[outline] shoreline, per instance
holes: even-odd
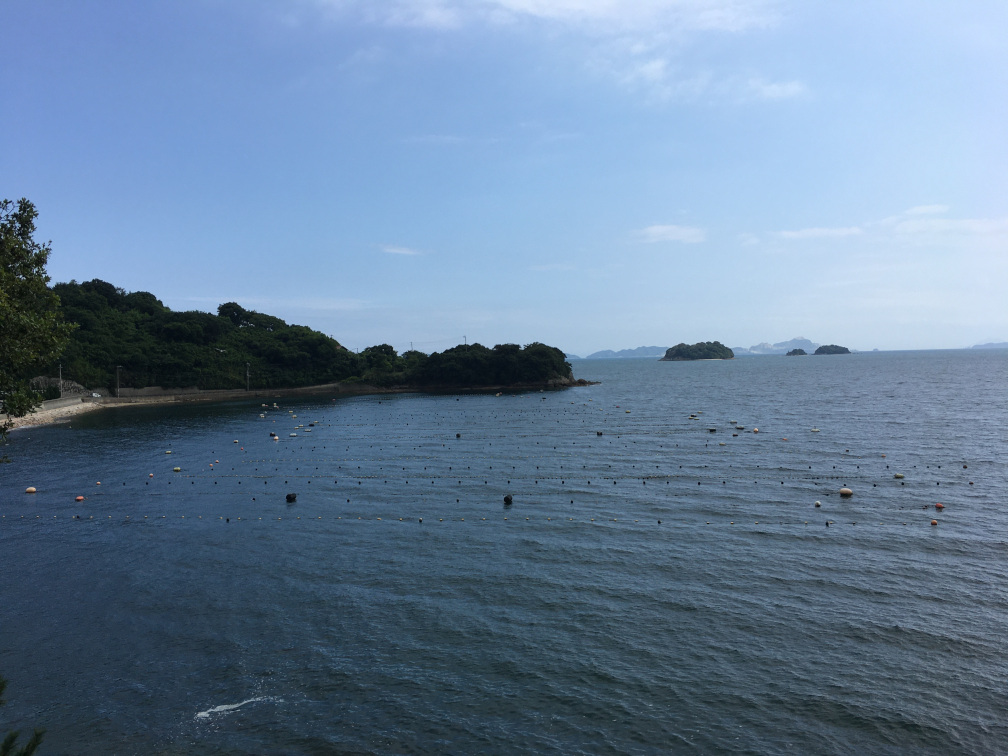
[[[543,384],[519,384],[507,386],[461,387],[440,386],[416,387],[401,386],[386,388],[362,384],[335,383],[304,387],[245,390],[212,390],[184,389],[176,393],[165,393],[119,397],[82,397],[77,403],[58,400],[63,405],[47,407],[41,406],[23,417],[8,419],[11,424],[10,432],[63,423],[83,414],[125,406],[145,406],[163,404],[223,402],[247,399],[305,397],[334,394],[344,396],[416,393],[489,393],[558,390],[579,386],[587,386],[596,383],[582,379],[572,379],[568,381]]]

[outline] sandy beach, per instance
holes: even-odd
[[[102,397],[49,408],[42,406],[22,418],[9,418],[12,430],[62,423],[82,414],[117,407],[141,405],[167,404],[181,402],[212,402],[256,399],[271,402],[284,398],[326,395],[345,396],[350,395],[437,392],[466,392],[489,393],[504,391],[554,390],[576,386],[592,385],[590,381],[572,379],[566,383],[554,382],[547,384],[521,384],[508,386],[452,387],[447,386],[401,387],[384,388],[358,383],[337,383],[314,386],[267,389],[254,389],[250,392],[242,390],[182,390],[175,393],[160,393],[119,398]]]
[[[15,418],[9,418],[12,430],[54,424],[67,421],[78,415],[102,409],[108,406],[97,402],[81,402],[73,405],[48,409],[39,408],[23,417]]]
[[[111,397],[89,398],[85,401],[63,403],[63,399],[53,402],[62,406],[46,407],[47,402],[24,417],[10,419],[12,430],[62,423],[82,414],[118,407],[143,405],[244,400],[257,399],[274,401],[278,399],[293,396],[305,396],[332,393],[336,394],[375,393],[383,391],[370,386],[335,384],[326,384],[318,386],[256,390],[250,392],[241,390],[208,390],[184,389],[171,392],[164,391],[147,395],[135,395],[119,398]]]

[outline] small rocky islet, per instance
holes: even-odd
[[[699,342],[692,345],[681,343],[667,349],[665,355],[658,361],[681,361],[725,359],[734,359],[734,352],[719,341]]]

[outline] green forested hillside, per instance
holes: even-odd
[[[52,287],[60,298],[65,319],[78,325],[61,359],[63,376],[89,387],[115,387],[117,365],[121,387],[161,386],[167,388],[233,389],[246,387],[246,368],[250,389],[308,386],[339,381],[359,381],[377,386],[468,387],[545,383],[571,378],[571,370],[561,350],[534,342],[523,349],[515,344],[497,345],[492,350],[475,343],[428,355],[413,350],[400,355],[388,344],[370,347],[357,354],[349,351],[332,338],[303,326],[289,325],[278,318],[245,309],[233,302],[220,305],[216,315],[204,312],[175,312],[164,306],[152,293],[128,292],[98,279],[83,283],[62,283]],[[55,362],[48,373],[56,375]]]
[[[712,342],[701,342],[691,345],[681,343],[668,349],[660,361],[676,361],[722,359],[734,359],[734,352],[729,348],[717,341]]]

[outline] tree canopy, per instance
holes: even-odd
[[[829,344],[831,345],[823,345],[817,348],[814,353],[816,355],[827,355],[846,354],[850,354],[850,350],[846,347],[837,345]]]
[[[562,351],[539,343],[498,345],[490,349],[479,344],[463,345],[429,355],[412,350],[400,355],[388,344],[373,345],[356,354],[346,349],[334,339],[304,326],[290,325],[279,318],[245,309],[233,301],[219,305],[216,314],[201,312],[174,312],[149,292],[129,292],[97,278],[85,283],[69,282],[54,285],[68,320],[79,325],[61,356],[64,376],[94,389],[112,389],[118,376],[121,387],[142,388],[146,387],[218,389],[298,387],[350,381],[381,387],[470,388],[563,382],[573,376]]]
[[[24,416],[41,402],[41,396],[29,387],[28,380],[41,367],[58,356],[66,343],[71,327],[61,318],[59,297],[48,287],[49,279],[46,268],[51,248],[49,243],[41,244],[34,239],[37,211],[31,202],[23,198],[16,203],[6,199],[0,201],[0,398],[4,419],[0,424],[0,439],[4,438],[9,428],[9,418]]]
[[[726,347],[718,341],[712,342],[701,342],[691,345],[681,343],[673,347],[668,348],[665,355],[660,361],[676,361],[718,359],[734,359],[734,353],[730,348]]]

